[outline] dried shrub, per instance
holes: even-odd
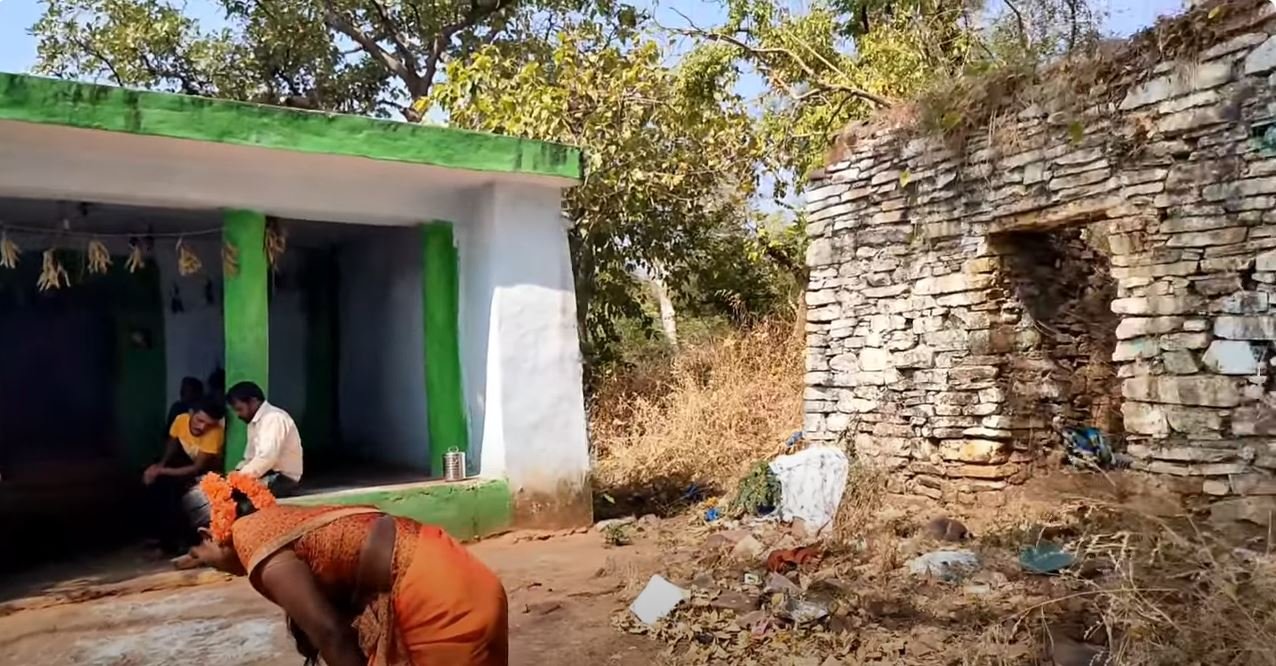
[[[732,490],[748,467],[776,450],[785,437],[802,426],[804,338],[789,321],[775,320],[684,347],[668,364],[657,368],[640,367],[602,381],[590,405],[590,425],[595,454],[594,478],[599,491],[617,495],[629,492],[658,493],[661,489],[682,491],[691,483],[723,493]]]

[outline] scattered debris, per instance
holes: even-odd
[[[729,610],[741,615],[757,610],[761,600],[756,594],[750,595],[732,590],[726,590],[717,595],[710,603],[711,607],[720,609]]]
[[[939,517],[928,522],[924,529],[925,536],[936,541],[955,542],[963,542],[970,536],[966,526],[955,520],[945,517]]]
[[[805,521],[807,531],[818,535],[832,522],[838,511],[846,486],[849,469],[849,461],[842,450],[831,447],[815,447],[789,455],[779,456],[770,463],[770,469],[779,482],[780,492],[779,514],[781,519],[787,521],[800,518]]]
[[[636,520],[632,515],[627,517],[604,520],[595,523],[594,528],[597,532],[602,533],[611,528],[625,526],[633,524]]]
[[[931,576],[946,582],[958,582],[976,571],[979,565],[979,560],[976,554],[968,550],[940,550],[924,554],[908,562],[908,570],[915,575]]]
[[[1106,648],[1075,640],[1056,627],[1049,627],[1047,631],[1050,647],[1050,655],[1055,666],[1102,666],[1108,663],[1108,657]]]
[[[559,601],[551,600],[525,604],[523,612],[526,614],[547,615],[556,611],[562,608],[562,603]]]
[[[726,530],[708,535],[704,543],[705,550],[719,550],[733,547],[740,541],[746,537],[750,536],[748,532],[743,530]]]
[[[706,522],[714,522],[720,518],[720,514],[716,506],[712,507],[705,511],[704,518]]]
[[[1109,469],[1114,467],[1116,461],[1111,447],[1105,435],[1099,429],[1091,427],[1084,427],[1078,428],[1066,427],[1061,430],[1067,457],[1074,465],[1097,467],[1101,469]]]
[[[766,547],[752,535],[747,535],[738,541],[733,548],[731,554],[732,558],[738,560],[752,562],[759,560],[764,552],[766,551]]]
[[[776,613],[781,618],[791,621],[798,626],[809,624],[820,620],[828,616],[831,610],[825,605],[816,601],[792,597],[788,597]]]
[[[799,568],[808,563],[818,561],[820,554],[817,550],[809,547],[800,547],[794,549],[776,550],[770,553],[767,558],[767,570],[773,572],[785,572]]]
[[[801,588],[785,576],[774,572],[767,576],[764,592],[768,594],[779,594],[794,595],[801,594]]]
[[[1031,573],[1042,575],[1056,573],[1076,563],[1076,556],[1063,550],[1061,546],[1052,542],[1042,542],[1024,549],[1020,554],[1019,561],[1022,567]]]
[[[650,625],[666,616],[688,597],[688,592],[670,582],[661,576],[655,575],[650,580],[642,592],[633,602],[629,608],[632,614],[645,624]]]

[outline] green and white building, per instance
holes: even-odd
[[[53,496],[69,508],[86,487],[125,494],[161,444],[164,416],[183,376],[203,377],[224,366],[228,384],[252,379],[298,420],[306,453],[308,501],[374,502],[394,512],[441,523],[466,538],[517,524],[576,524],[589,520],[588,455],[573,281],[560,195],[582,178],[582,154],[571,147],[496,135],[0,73],[0,229],[20,250],[18,266],[0,269],[0,380],[0,512],[30,512]],[[467,451],[473,482],[438,484],[445,450]],[[35,288],[45,249],[66,269],[70,286],[44,291]],[[105,274],[89,271],[85,251],[95,241],[108,247],[113,264]],[[287,248],[272,266],[266,248],[267,227],[283,230]],[[243,424],[232,423],[228,437],[228,465],[243,456]],[[202,264],[195,272],[178,270],[178,242]],[[145,265],[130,271],[125,264],[134,244],[144,249]]]

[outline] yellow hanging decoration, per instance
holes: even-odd
[[[183,276],[189,276],[198,273],[202,268],[202,262],[198,257],[182,239],[177,240],[177,250],[179,274]]]
[[[126,261],[126,267],[130,275],[145,267],[145,259],[142,244],[136,237],[129,240],[130,247],[130,251]]]
[[[42,261],[42,271],[36,284],[40,292],[66,287],[69,287],[69,276],[66,270],[56,258],[55,250],[51,248],[43,252]]]
[[[112,264],[112,260],[109,252],[105,245],[99,240],[91,240],[87,246],[87,256],[88,272],[92,274],[106,274]]]
[[[239,270],[238,249],[234,244],[227,242],[222,244],[222,267],[224,276],[229,277],[233,277],[237,275]]]
[[[8,238],[7,233],[0,232],[0,267],[10,269],[15,269],[20,257],[20,248],[13,241]]]
[[[273,220],[269,220],[266,226],[264,242],[268,263],[272,270],[278,270],[279,262],[286,250],[287,244],[286,232]]]

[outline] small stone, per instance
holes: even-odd
[[[603,520],[596,523],[594,527],[595,531],[600,532],[604,532],[608,530],[630,525],[636,522],[637,519],[633,516],[630,516],[622,518]]]
[[[1113,313],[1128,315],[1170,315],[1190,313],[1195,312],[1201,305],[1200,298],[1184,295],[1182,296],[1154,296],[1117,299],[1112,301],[1111,308]]]
[[[968,439],[964,440],[948,440],[941,443],[940,448],[940,455],[944,460],[971,463],[985,463],[994,464],[1006,462],[1009,458],[1008,446],[1006,442],[980,439]]]
[[[1231,427],[1233,436],[1271,436],[1276,435],[1276,409],[1266,405],[1258,404],[1236,409],[1232,414]]]
[[[987,288],[993,284],[995,276],[988,274],[972,274],[956,273],[937,277],[930,277],[919,280],[914,284],[913,293],[919,295],[933,295],[954,293]]]
[[[1260,361],[1253,347],[1249,342],[1229,340],[1216,340],[1210,344],[1202,359],[1206,367],[1217,373],[1227,375],[1248,375],[1255,374],[1260,369]]]
[[[737,560],[749,562],[756,561],[760,559],[766,550],[764,545],[752,535],[748,535],[737,542],[733,548],[731,553],[731,557]]]
[[[1231,314],[1258,314],[1265,313],[1269,306],[1269,296],[1266,292],[1246,291],[1239,291],[1211,302],[1210,311]]]
[[[925,526],[923,530],[927,537],[938,541],[957,542],[963,541],[970,535],[967,529],[961,522],[945,517],[940,517],[932,520]]]
[[[1248,497],[1231,500],[1221,501],[1210,505],[1210,520],[1216,523],[1247,522],[1266,527],[1271,525],[1273,517],[1276,513],[1276,497]]]
[[[1203,482],[1202,487],[1202,492],[1208,495],[1217,496],[1223,496],[1231,493],[1231,487],[1229,482],[1225,480],[1210,479]]]

